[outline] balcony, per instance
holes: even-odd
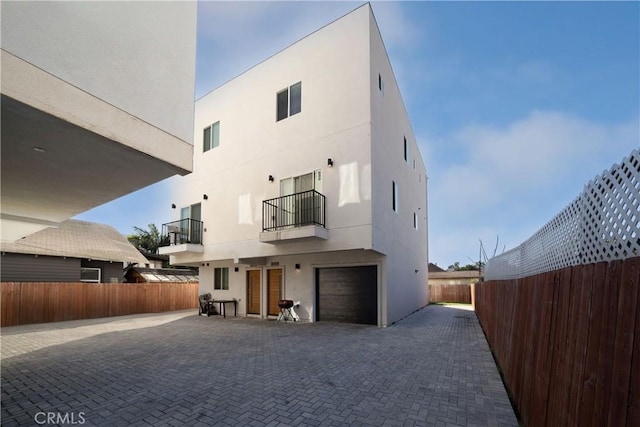
[[[203,238],[203,221],[186,218],[184,219],[168,223],[162,225],[162,243],[158,251],[160,254],[173,255],[183,253],[203,253],[202,236]]]
[[[328,231],[325,227],[325,196],[314,190],[293,194],[263,201],[263,217],[262,231],[259,241],[274,244],[299,239],[328,239]]]

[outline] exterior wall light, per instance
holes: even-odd
[[[203,194],[203,198],[204,200],[208,200],[208,195],[207,194]]]
[[[273,182],[274,181],[274,177],[271,175],[270,174],[268,178],[270,182]]]
[[[174,205],[173,203],[171,206],[172,209],[175,209],[176,207],[175,203]]]
[[[328,166],[331,167],[332,167],[334,163],[332,159],[330,158],[328,158],[327,163]]]
[[[295,264],[295,269],[298,270],[300,270],[300,264],[298,263]]]

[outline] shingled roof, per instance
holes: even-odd
[[[148,261],[129,241],[114,228],[107,225],[70,219],[62,222],[57,228],[47,228],[12,243],[1,243],[0,248],[3,252],[84,258],[95,260],[135,263],[145,265]]]

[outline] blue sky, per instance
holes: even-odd
[[[428,171],[429,244],[430,261],[444,267],[458,261],[463,265],[477,260],[480,238],[490,256],[499,235],[499,253],[520,244],[580,194],[585,183],[640,146],[640,2],[390,2],[371,3]],[[198,41],[195,97],[198,98],[271,55],[362,4],[350,2],[200,2],[198,13]],[[132,226],[160,225],[171,220],[172,178],[77,216],[76,218],[110,224],[126,235],[132,232]]]

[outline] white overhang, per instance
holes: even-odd
[[[2,147],[1,166],[1,203],[0,229],[2,241],[11,241],[65,220],[85,211],[177,174],[185,175],[192,170],[192,145],[26,62],[2,49],[1,114],[2,119],[1,134]]]
[[[261,232],[259,237],[259,241],[265,243],[275,244],[288,242],[294,240],[301,240],[318,239],[327,240],[329,237],[329,233],[326,228],[315,225],[310,225],[308,226],[298,227],[273,231]]]

